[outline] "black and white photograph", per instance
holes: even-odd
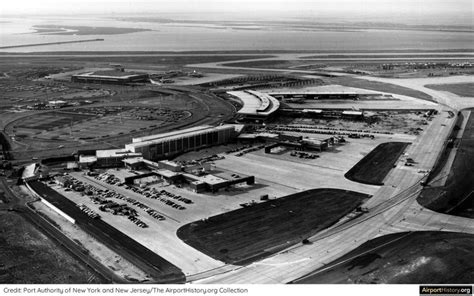
[[[33,295],[73,296],[77,295],[124,296],[159,295],[472,295],[474,272],[474,0],[217,0],[10,0],[0,3],[0,294],[8,296]]]

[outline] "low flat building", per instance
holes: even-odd
[[[126,158],[122,160],[126,168],[133,170],[137,170],[141,168],[145,165],[143,157],[132,157],[130,158]]]
[[[53,100],[48,102],[48,106],[52,108],[60,108],[64,107],[68,105],[68,102],[67,102],[63,100]]]
[[[140,73],[128,72],[113,70],[109,70],[107,71],[101,71],[79,74],[71,76],[71,81],[74,82],[90,83],[113,84],[124,84],[142,82],[149,82],[149,75],[144,73]]]
[[[170,171],[177,172],[182,171],[182,166],[179,164],[175,162],[167,160],[163,160],[158,162],[158,165],[160,169],[165,169]]]
[[[112,149],[108,150],[99,150],[95,151],[95,155],[91,155],[90,151],[85,152],[85,154],[81,154],[81,152],[78,152],[79,157],[78,161],[78,165],[80,168],[101,167],[120,167],[124,166],[123,160],[129,158],[134,158],[141,157],[141,153],[134,153],[129,151],[125,149]]]
[[[217,175],[212,174],[208,174],[201,176],[197,176],[192,174],[184,173],[183,172],[183,176],[192,190],[197,193],[208,191],[215,193],[221,189],[227,188],[230,186],[241,183],[245,183],[251,185],[255,183],[255,176],[246,176],[228,177]]]
[[[97,150],[96,153],[97,162],[97,166],[102,167],[119,167],[123,165],[123,159],[128,158],[136,157],[140,157],[142,155],[139,153],[132,152],[126,149],[111,149],[107,150]]]
[[[301,140],[301,142],[308,151],[309,148],[309,150],[313,149],[321,151],[326,150],[328,149],[329,145],[328,141],[315,139],[313,138],[305,138]]]
[[[364,115],[362,111],[351,110],[347,110],[342,112],[342,118],[351,119],[363,119],[364,117]]]
[[[72,181],[62,176],[55,176],[54,179],[56,184],[60,185],[64,187],[68,187],[68,186],[72,185]]]

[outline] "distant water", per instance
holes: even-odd
[[[222,26],[205,24],[200,25],[129,22],[106,19],[6,19],[7,23],[0,23],[0,46],[5,46],[90,39],[102,38],[106,41],[98,42],[27,47],[1,50],[3,52],[83,51],[160,51],[227,50],[385,50],[408,49],[474,49],[473,33],[450,32],[366,30],[360,31],[306,31],[290,29],[258,27],[246,28],[234,28]],[[31,26],[42,24],[92,26],[104,26],[130,28],[143,28],[155,30],[150,31],[116,35],[41,35],[32,33]]]

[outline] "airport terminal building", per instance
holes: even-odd
[[[224,125],[215,127],[205,125],[207,126],[200,126],[178,131],[154,135],[133,139],[131,144],[126,144],[125,149],[133,153],[141,153],[145,159],[152,160],[157,160],[169,157],[181,153],[208,146],[223,144],[236,136],[235,127],[232,125]]]
[[[243,104],[243,106],[237,113],[246,119],[253,120],[264,120],[268,118],[278,110],[280,106],[280,102],[276,99],[268,94],[255,91],[251,90],[247,90],[243,91],[231,91],[227,93],[234,97],[239,99]]]
[[[93,72],[74,75],[71,76],[71,81],[74,82],[90,83],[111,84],[119,84],[124,85],[130,83],[145,82],[149,82],[149,75],[144,73],[123,72],[117,71],[99,71],[97,72]]]

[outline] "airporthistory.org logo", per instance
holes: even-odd
[[[466,285],[461,285],[463,286],[457,285],[421,285],[419,291],[421,296],[422,295],[440,295],[444,296],[457,295],[472,295],[472,286]]]

